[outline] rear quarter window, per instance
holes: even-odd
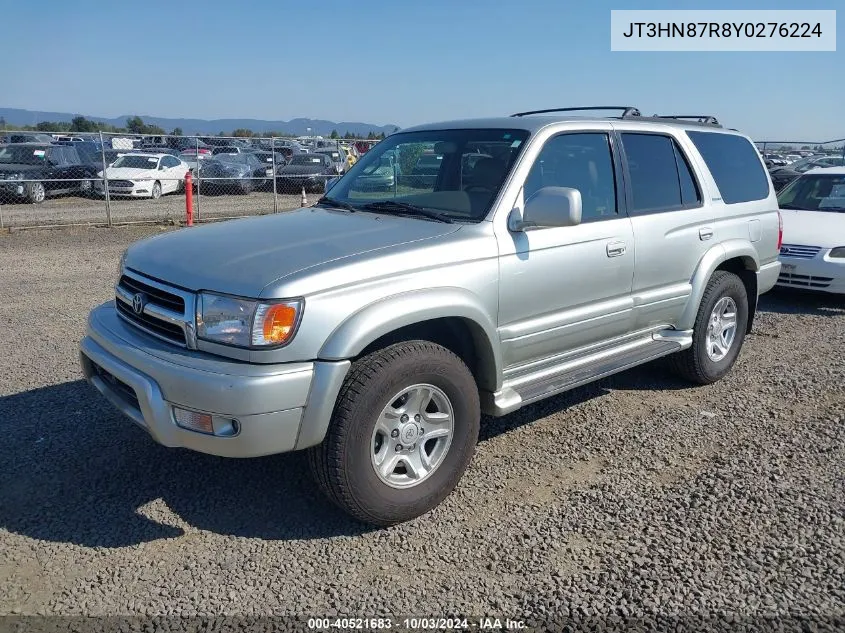
[[[746,138],[738,135],[695,131],[686,131],[689,137],[699,151],[715,181],[725,204],[733,204],[765,199],[770,194],[770,182],[756,150]]]

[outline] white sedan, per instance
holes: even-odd
[[[184,179],[191,166],[171,154],[137,153],[123,153],[105,172],[105,176],[108,181],[109,194],[119,196],[159,198],[164,194],[182,190],[184,186]],[[104,196],[104,182],[100,180],[95,182],[95,191]],[[102,171],[98,175],[102,180],[103,176]]]
[[[845,294],[845,167],[809,169],[777,194],[783,222],[783,244],[780,252],[781,270],[778,282],[779,286]]]

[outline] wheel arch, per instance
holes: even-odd
[[[501,356],[498,346],[494,344],[497,334],[495,326],[474,295],[461,289],[441,289],[426,291],[415,291],[390,297],[368,306],[348,317],[333,331],[319,352],[319,358],[326,360],[354,359],[372,351],[402,340],[428,340],[444,346],[456,354],[468,365],[480,389],[494,391],[498,389],[501,373]]]
[[[693,329],[697,312],[708,283],[714,272],[718,270],[723,270],[734,273],[743,281],[748,297],[749,315],[746,331],[750,332],[757,305],[757,283],[756,274],[760,267],[757,251],[748,240],[728,240],[713,247],[702,257],[691,280],[692,290],[689,301],[678,324],[678,329],[683,330]]]

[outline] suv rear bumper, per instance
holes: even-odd
[[[781,269],[781,261],[775,261],[770,263],[762,265],[757,272],[757,288],[758,296],[770,291],[776,285]]]
[[[275,365],[259,365],[226,360],[208,354],[186,350],[162,343],[124,323],[116,313],[113,301],[95,308],[89,317],[87,332],[80,344],[80,358],[84,375],[108,400],[161,444],[227,457],[255,457],[306,448],[322,442],[341,385],[350,365],[349,361],[288,363]],[[185,429],[175,423],[174,406],[196,412],[211,414],[217,429],[217,421],[226,421],[218,435]]]

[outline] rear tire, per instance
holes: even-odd
[[[748,317],[748,299],[745,287],[738,275],[725,271],[715,271],[708,283],[700,304],[693,331],[693,346],[667,358],[674,371],[691,382],[704,385],[716,382],[727,374],[735,362],[744,341]],[[724,327],[732,322],[732,326]]]
[[[354,363],[341,389],[327,434],[322,444],[309,450],[309,459],[312,475],[325,495],[342,509],[360,521],[379,526],[388,526],[412,519],[428,512],[442,502],[456,486],[473,456],[479,433],[480,411],[478,389],[471,373],[462,360],[446,348],[427,341],[409,341],[395,344],[364,357]]]

